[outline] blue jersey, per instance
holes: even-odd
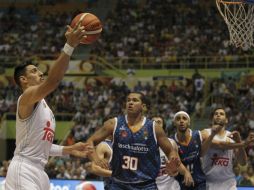
[[[202,169],[201,166],[200,154],[201,152],[201,141],[200,132],[197,130],[193,130],[195,131],[190,130],[191,135],[191,139],[188,145],[186,146],[180,144],[177,138],[176,134],[175,133],[174,139],[176,142],[178,146],[178,151],[180,158],[182,162],[191,173],[193,179],[195,183],[195,185],[197,185],[205,183],[206,179]],[[180,184],[182,184],[182,180],[180,176],[180,179],[178,178]]]
[[[103,178],[104,184],[104,188],[105,190],[109,190],[111,182],[112,182],[111,179],[111,177],[105,177]],[[113,151],[112,148],[112,141],[108,139],[105,140],[101,142],[104,143],[108,145],[108,146],[111,150],[111,153]],[[110,167],[109,169],[111,169],[111,159],[109,159],[109,163]],[[112,153],[111,156],[112,158]]]
[[[112,169],[112,176],[114,180],[124,184],[131,183],[140,183],[150,181],[154,181],[158,174],[160,167],[160,157],[159,150],[156,137],[154,130],[153,121],[146,118],[144,118],[141,129],[134,133],[129,129],[126,116],[120,116],[116,118],[117,122],[114,132],[113,139],[113,155],[111,163]]]

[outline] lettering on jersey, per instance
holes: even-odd
[[[118,147],[121,149],[126,149],[132,152],[139,153],[147,153],[149,150],[149,148],[145,146],[147,145],[143,144],[134,144],[132,145],[128,144],[124,144],[118,143]]]
[[[199,151],[192,151],[194,152],[190,152],[188,156],[187,156],[182,159],[183,163],[185,161],[196,159],[194,158],[198,157],[199,153]]]
[[[55,132],[50,128],[50,121],[47,121],[46,126],[43,130],[44,130],[44,135],[42,139],[42,140],[51,142],[52,143],[53,143],[54,135]]]
[[[222,157],[218,157],[217,154],[214,154],[212,158],[211,157],[212,161],[212,165],[215,165],[227,167],[229,163],[229,158]]]

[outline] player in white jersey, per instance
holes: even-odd
[[[236,190],[236,184],[235,175],[233,171],[233,162],[237,162],[242,165],[245,165],[247,162],[247,156],[243,146],[239,148],[234,150],[223,150],[216,148],[211,147],[203,157],[203,169],[206,176],[207,182],[207,190]],[[239,132],[234,132],[230,133],[230,132],[225,130],[228,120],[224,109],[220,108],[216,108],[213,114],[213,124],[218,125],[224,125],[216,136],[215,134],[214,140],[221,142],[227,142],[225,143],[232,142],[241,143],[241,138]],[[211,135],[211,129],[207,129],[206,132]]]
[[[86,143],[77,143],[71,146],[61,146],[53,144],[55,125],[55,119],[53,114],[44,99],[44,98],[56,88],[63,77],[68,67],[71,54],[74,49],[85,36],[84,27],[79,24],[73,29],[68,26],[68,30],[65,34],[67,41],[63,49],[63,51],[49,71],[48,78],[44,80],[42,72],[34,65],[30,63],[24,63],[15,67],[14,78],[16,83],[22,90],[22,94],[19,98],[17,103],[16,124],[16,148],[14,154],[14,156],[8,169],[6,180],[5,189],[8,190],[49,190],[50,188],[48,176],[44,171],[44,167],[47,162],[49,156],[54,156],[71,155],[81,157],[85,157],[90,153],[91,149]]]

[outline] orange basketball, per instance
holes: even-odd
[[[80,20],[81,22],[81,23],[85,28],[87,36],[87,38],[86,38],[79,43],[85,44],[89,44],[92,43],[98,39],[101,33],[102,29],[102,25],[100,20],[94,15],[90,13],[81,13],[76,16],[75,17],[72,21],[70,26],[71,26],[73,29]]]

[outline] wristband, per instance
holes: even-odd
[[[74,48],[67,43],[65,43],[63,50],[64,53],[70,56],[71,56],[74,50]]]

